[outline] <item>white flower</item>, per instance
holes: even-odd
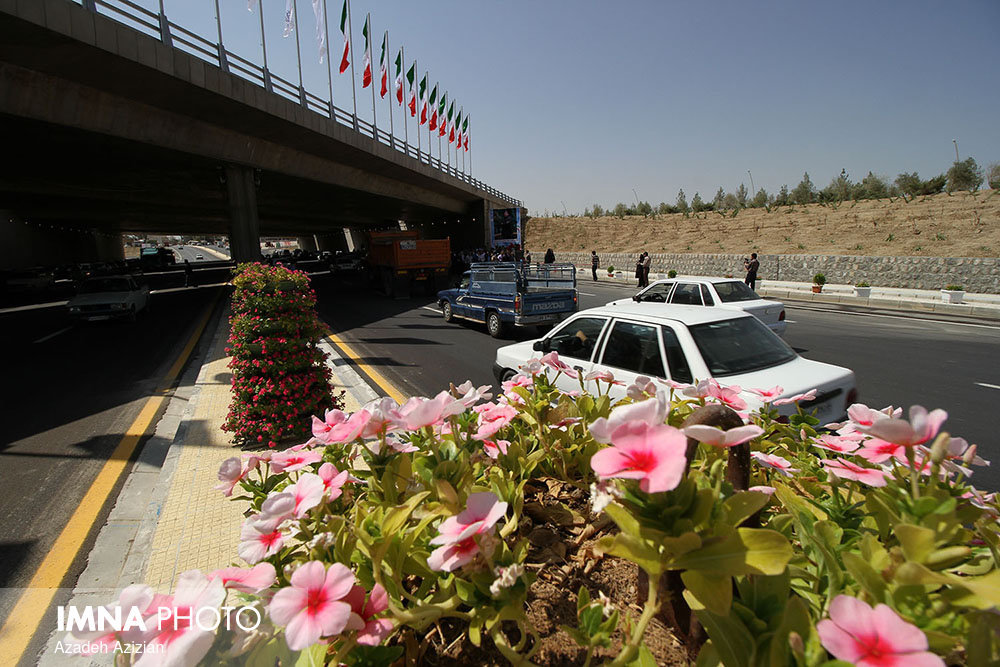
[[[517,580],[524,572],[524,568],[520,565],[515,563],[507,567],[496,567],[493,572],[497,577],[490,587],[490,592],[494,597],[499,595],[500,591],[511,587],[515,584]]]
[[[615,612],[615,607],[612,601],[601,591],[598,592],[599,597],[597,602],[602,605],[602,613],[605,618],[609,617]]]
[[[335,537],[332,533],[326,532],[315,534],[315,536],[308,542],[309,549],[329,547],[335,543]]]
[[[611,480],[603,480],[599,482],[591,483],[590,490],[592,498],[592,509],[595,514],[599,514],[618,497],[622,497],[622,492],[615,486]]]

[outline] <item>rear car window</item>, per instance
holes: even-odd
[[[549,349],[554,350],[560,355],[586,361],[591,359],[597,341],[607,321],[607,318],[589,317],[583,317],[572,320],[561,328],[548,339]]]
[[[627,322],[617,322],[608,337],[601,364],[649,376],[665,377],[656,326]]]
[[[753,316],[689,326],[689,330],[712,376],[716,377],[746,373],[786,363],[796,357],[795,352],[781,339]]]
[[[696,305],[703,305],[700,294],[699,285],[690,283],[679,283],[676,288],[671,298],[671,303],[677,304]]]
[[[758,295],[745,284],[738,281],[714,283],[715,289],[721,301],[726,303],[744,301],[759,300],[760,296]]]
[[[671,379],[677,382],[689,383],[693,383],[693,377],[685,355],[675,332],[669,326],[661,326],[661,333],[669,371]]]

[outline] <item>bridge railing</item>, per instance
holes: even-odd
[[[348,111],[331,104],[330,100],[314,93],[225,48],[223,44],[209,40],[167,19],[164,13],[147,9],[129,0],[69,0],[87,9],[99,13],[140,32],[157,39],[166,45],[183,51],[306,108],[354,130],[364,136],[402,153],[513,206],[520,207],[522,202],[473,177],[468,173],[382,129]]]

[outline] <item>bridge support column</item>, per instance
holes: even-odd
[[[364,233],[358,230],[348,228],[344,228],[344,232],[347,248],[349,252],[358,251],[366,245]]]
[[[232,259],[236,262],[246,262],[259,261],[261,257],[258,214],[254,170],[248,167],[236,165],[226,165],[224,169],[230,220],[230,250]]]
[[[309,251],[313,252],[318,250],[315,236],[298,236],[297,240],[299,248],[305,251]]]

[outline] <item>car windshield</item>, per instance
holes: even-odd
[[[81,287],[80,292],[85,293],[122,292],[130,291],[130,286],[129,281],[125,278],[103,278],[85,281]]]
[[[689,330],[712,376],[717,377],[751,372],[786,363],[796,357],[796,353],[782,340],[753,316],[689,326]]]
[[[735,302],[755,300],[759,300],[760,296],[758,295],[745,284],[738,281],[730,281],[728,282],[714,283],[715,289],[722,302]]]

